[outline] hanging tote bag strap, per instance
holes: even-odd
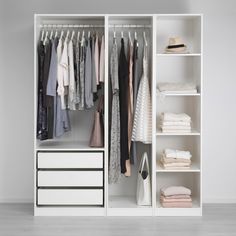
[[[142,159],[139,166],[139,171],[141,174],[143,170],[145,165],[145,163],[147,168],[148,174],[150,174],[149,169],[149,165],[147,153],[145,152],[142,157]]]

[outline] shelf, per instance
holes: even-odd
[[[174,133],[164,133],[160,130],[159,129],[156,133],[156,136],[199,136],[200,134],[201,133],[195,130],[193,130],[189,133],[178,133],[180,132],[176,133],[172,132]]]
[[[48,140],[44,141],[38,141],[37,145],[36,150],[41,151],[58,151],[56,150],[63,151],[102,151],[105,149],[103,148],[94,148],[89,146],[88,143],[90,142],[86,141],[82,141],[78,142],[72,141],[59,141]]]
[[[140,206],[136,204],[136,196],[110,196],[109,199],[109,207],[112,208],[151,208],[151,206]]]
[[[203,55],[200,53],[157,53],[156,55],[159,57],[197,57]]]
[[[165,172],[200,172],[200,169],[198,164],[194,163],[192,163],[189,169],[185,169],[181,170],[180,169],[176,170],[172,169],[174,170],[168,169],[164,169],[158,162],[157,160],[156,172],[160,173]]]

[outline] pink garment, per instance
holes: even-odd
[[[172,203],[168,202],[169,203],[162,202],[164,203],[161,203],[164,208],[192,208],[192,202],[170,202]]]
[[[160,200],[162,203],[165,202],[192,202],[192,199],[190,198],[183,198],[185,199],[181,198],[174,198],[168,199],[162,196],[161,196]]]
[[[104,82],[105,78],[105,39],[103,34],[100,48],[100,59],[99,64],[100,62],[99,67],[99,82]]]
[[[165,199],[190,199],[192,198],[188,195],[181,194],[183,195],[175,195],[169,196],[165,196]],[[162,194],[161,196],[163,196]]]
[[[171,187],[163,188],[161,190],[161,194],[165,196],[178,195],[180,194],[191,195],[191,190],[183,186],[169,186]]]

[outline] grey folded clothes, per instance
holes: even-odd
[[[185,187],[181,186],[169,186],[171,187],[163,188],[160,190],[160,194],[161,192],[160,201],[161,205],[165,208],[191,208],[192,206],[191,190]]]

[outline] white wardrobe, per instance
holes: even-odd
[[[202,49],[202,14],[179,14],[116,15],[110,14],[90,15],[72,14],[46,15],[36,14],[34,20],[34,102],[35,106],[34,117],[34,216],[41,216],[171,216],[202,216],[202,123]],[[35,135],[37,127],[37,99],[38,69],[37,46],[43,28],[50,31],[54,27],[59,30],[76,27],[80,30],[88,31],[94,29],[104,34],[105,38],[105,77],[104,86],[101,92],[104,96],[104,148],[93,148],[88,145],[93,124],[95,105],[93,109],[81,111],[70,111],[71,123],[71,131],[56,139],[43,141],[37,140]],[[145,150],[148,154],[151,172],[152,206],[137,206],[136,201],[137,171],[139,165],[132,165],[131,177],[123,178],[119,184],[108,184],[109,149],[109,113],[108,109],[109,103],[109,57],[114,28],[118,41],[122,32],[127,36],[129,30],[133,34],[137,31],[137,37],[141,40],[145,31],[149,47],[149,75],[152,103],[152,145],[146,145],[141,143],[137,143],[137,158],[140,162],[141,155]],[[169,185],[184,185],[192,190],[193,208],[163,208],[159,202],[161,188]],[[165,170],[158,163],[162,150],[171,146],[173,148],[190,150],[192,154],[192,164],[190,169],[182,170]],[[159,129],[159,117],[162,112],[186,113],[191,115],[193,127],[191,133],[162,133]],[[197,94],[166,94],[164,98],[157,93],[157,87],[159,82],[194,82],[197,86]],[[188,46],[189,53],[183,54],[165,54],[164,50],[168,43],[168,39],[173,36],[181,36]]]

